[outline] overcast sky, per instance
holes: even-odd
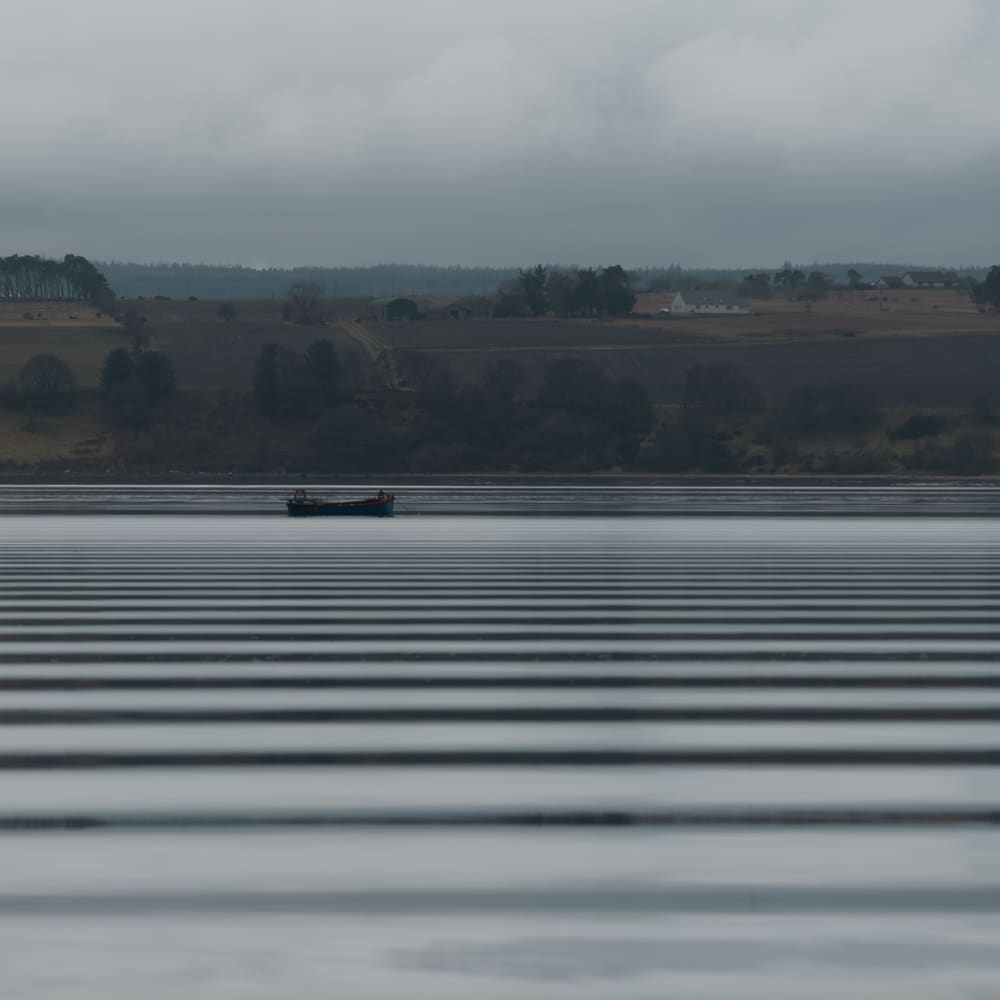
[[[535,262],[742,266],[844,260],[987,264],[1000,261],[995,219],[1000,158],[1000,4],[993,0],[685,0],[365,0],[50,0],[5,6],[0,70],[0,252],[80,253],[100,259],[205,261],[261,265],[415,263],[524,264]]]

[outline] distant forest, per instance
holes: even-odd
[[[312,267],[256,269],[242,266],[172,263],[148,264],[106,262],[97,264],[116,293],[127,298],[165,296],[170,298],[229,299],[264,299],[284,297],[290,285],[304,281],[321,286],[326,297],[382,297],[406,295],[489,295],[506,282],[517,281],[521,270],[517,267],[503,268],[390,264],[362,267]],[[769,270],[758,266],[739,269],[704,269],[675,266],[639,268],[629,272],[634,291],[675,291],[706,284],[719,287],[737,287],[750,273]],[[851,269],[873,282],[881,276],[898,275],[925,265],[851,262],[801,265],[804,271],[820,270],[837,283],[846,283]],[[961,272],[981,279],[987,270],[978,268],[962,268]],[[549,264],[550,270],[565,270],[558,265]]]
[[[518,277],[518,268],[445,267],[393,264],[364,267],[309,267],[257,269],[243,266],[174,263],[146,264],[108,262],[100,265],[115,291],[126,298],[163,296],[185,298],[237,300],[283,298],[292,284],[303,283],[321,286],[324,296],[378,298],[413,294],[426,295],[490,295],[500,283]]]
[[[98,304],[110,294],[106,278],[87,258],[68,253],[61,261],[34,255],[13,255],[0,258],[0,301],[15,302],[56,301],[90,301]]]

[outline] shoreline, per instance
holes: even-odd
[[[68,468],[62,472],[12,473],[0,472],[0,486],[93,484],[176,485],[271,485],[305,481],[319,483],[384,483],[398,485],[454,486],[571,486],[606,485],[614,487],[645,486],[725,487],[742,486],[894,486],[899,485],[1000,486],[1000,475],[965,476],[951,475],[834,475],[824,474],[706,475],[700,474],[566,473],[465,473],[461,474],[407,473],[335,473],[306,471],[298,472],[278,471],[266,473],[188,472],[147,473],[78,471]]]

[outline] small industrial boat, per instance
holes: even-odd
[[[325,516],[352,516],[393,517],[395,495],[380,490],[376,496],[354,501],[332,501],[325,498],[309,495],[305,489],[297,489],[291,498],[286,500],[287,512],[290,517]]]

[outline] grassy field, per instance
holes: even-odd
[[[72,464],[82,461],[89,463],[105,463],[111,461],[115,451],[114,437],[104,425],[95,402],[86,402],[75,412],[61,417],[35,416],[21,412],[0,411],[0,467],[66,462]]]
[[[112,328],[117,326],[114,320],[107,316],[97,312],[89,305],[78,303],[14,303],[0,302],[0,329],[9,326],[66,327],[71,328],[96,327],[105,327]]]
[[[540,385],[545,365],[566,356],[598,361],[614,378],[638,378],[657,400],[677,401],[687,371],[697,364],[724,363],[735,365],[770,394],[780,394],[798,385],[838,381],[863,386],[886,405],[969,405],[980,395],[997,391],[1000,368],[1000,328],[991,333],[950,333],[937,336],[860,338],[794,338],[764,345],[737,339],[653,346],[633,343],[554,346],[551,342],[529,349],[494,344],[471,350],[419,346],[410,349],[443,359],[460,381],[472,383],[480,381],[489,362],[506,357],[517,361],[526,372],[528,388]]]
[[[750,302],[752,314],[732,316],[657,316],[663,296],[639,296],[635,312],[658,317],[658,321],[702,337],[727,340],[734,337],[760,340],[805,337],[839,337],[848,332],[861,337],[932,336],[957,332],[974,333],[997,328],[996,317],[979,314],[967,291],[937,290],[906,292],[864,290],[854,291],[832,291],[826,299],[815,303],[791,302],[782,298]]]
[[[997,369],[1000,317],[978,313],[964,292],[934,291],[913,293],[836,292],[822,302],[809,305],[778,300],[758,304],[753,316],[661,316],[655,311],[669,296],[640,296],[636,310],[650,313],[621,320],[438,320],[409,323],[352,323],[365,306],[362,299],[330,299],[323,310],[332,321],[323,327],[303,328],[281,320],[280,303],[272,300],[236,302],[237,318],[227,324],[218,317],[218,301],[146,300],[127,303],[146,317],[152,344],[173,358],[182,387],[246,390],[251,384],[254,361],[262,344],[272,341],[299,351],[320,336],[331,338],[359,385],[380,383],[372,363],[372,342],[396,352],[430,352],[448,363],[462,380],[475,381],[489,361],[508,354],[524,366],[533,382],[549,360],[578,354],[600,362],[614,374],[641,377],[650,389],[672,399],[687,367],[715,360],[737,364],[764,384],[779,387],[825,377],[893,387],[894,399],[916,387],[924,398],[958,399],[970,387],[979,392]],[[10,379],[31,355],[51,352],[65,359],[83,387],[95,386],[104,357],[112,348],[128,345],[118,324],[89,310],[61,304],[30,307],[41,319],[24,320],[22,306],[0,305],[0,380]]]
[[[598,362],[613,376],[639,378],[656,398],[669,402],[678,398],[685,371],[697,364],[724,362],[738,366],[769,392],[779,394],[796,385],[837,380],[866,386],[888,405],[959,405],[996,390],[995,372],[1000,371],[1000,316],[979,314],[965,292],[935,291],[913,293],[833,292],[825,301],[809,304],[776,300],[755,304],[754,314],[730,316],[661,315],[655,311],[671,296],[640,296],[637,309],[648,313],[619,320],[443,320],[403,324],[366,324],[375,336],[398,352],[412,351],[434,355],[449,366],[460,381],[478,382],[490,361],[509,356],[526,370],[529,387],[539,385],[546,363],[572,355]]]
[[[997,316],[980,314],[966,295],[948,291],[933,291],[903,296],[858,292],[840,292],[819,303],[796,303],[778,299],[753,304],[753,313],[742,315],[660,315],[657,304],[673,299],[666,295],[640,296],[633,316],[624,319],[576,320],[441,320],[407,324],[369,324],[373,330],[399,347],[429,350],[486,350],[619,349],[624,347],[667,348],[677,346],[727,344],[749,345],[830,340],[932,337],[1000,331]]]
[[[387,382],[376,362],[381,349],[400,359],[424,354],[448,366],[459,382],[478,383],[491,360],[515,359],[527,373],[523,393],[530,396],[541,384],[546,363],[574,356],[598,362],[612,377],[640,379],[665,415],[678,404],[686,372],[695,365],[724,361],[741,369],[774,401],[801,385],[837,381],[866,388],[886,411],[896,408],[887,425],[920,407],[968,412],[980,398],[1000,398],[1000,316],[979,314],[966,295],[941,291],[909,293],[842,292],[810,306],[778,300],[760,304],[753,315],[710,317],[661,316],[657,311],[667,297],[641,296],[636,310],[647,313],[620,320],[432,320],[409,323],[356,322],[366,303],[355,298],[326,302],[327,326],[303,328],[282,319],[280,301],[235,302],[237,317],[230,323],[218,318],[219,301],[143,300],[126,304],[144,315],[152,346],[172,358],[185,397],[174,405],[168,426],[145,438],[114,433],[103,424],[95,398],[65,418],[32,419],[29,414],[0,411],[0,461],[9,465],[43,462],[89,463],[97,469],[124,455],[194,467],[207,468],[231,455],[248,468],[290,454],[292,436],[255,419],[245,398],[251,389],[255,360],[262,345],[271,341],[301,352],[318,337],[330,337],[344,363],[353,389],[382,390]],[[73,305],[20,307],[0,305],[0,383],[14,378],[28,357],[43,353],[57,354],[68,364],[85,390],[95,388],[107,352],[129,344],[119,324]],[[802,443],[807,450],[825,450],[829,442]],[[869,444],[883,447],[884,435]]]
[[[109,318],[97,315],[92,308],[74,304],[33,304],[29,307],[0,303],[0,383],[16,377],[21,367],[32,356],[49,353],[57,355],[70,367],[82,388],[97,386],[104,357],[109,351],[126,343],[119,325]],[[25,319],[26,312],[35,318]]]
[[[228,324],[217,317],[219,302],[166,301],[127,303],[145,317],[151,347],[167,354],[176,366],[180,386],[191,389],[229,389],[248,391],[252,383],[254,362],[263,343],[274,342],[300,352],[319,337],[330,337],[355,380],[371,378],[366,352],[335,323],[329,326],[304,328],[281,320],[279,304],[270,301],[237,303],[238,317]],[[76,312],[69,306],[32,305],[31,310],[43,319],[24,320],[24,306],[0,305],[0,384],[16,377],[23,364],[34,355],[49,353],[57,355],[70,367],[82,389],[97,387],[104,359],[111,350],[130,346],[120,324],[105,317],[97,317],[93,310]],[[356,300],[345,300],[329,310],[353,316],[357,310]]]

